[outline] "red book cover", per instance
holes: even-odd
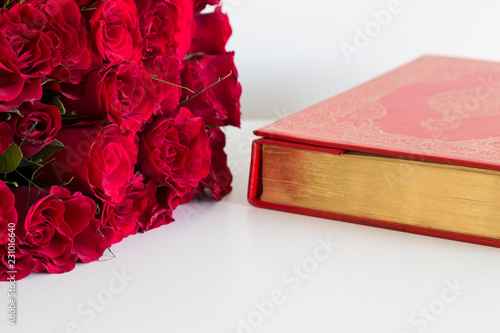
[[[250,175],[248,198],[251,203],[258,206],[359,223],[500,247],[500,241],[479,237],[448,233],[434,230],[395,224],[388,221],[369,221],[350,216],[344,216],[318,211],[263,202],[259,198],[261,145],[266,142],[283,145],[292,145],[339,154],[346,150],[352,150],[424,161],[451,164],[500,171],[500,63],[432,56],[424,56],[397,69],[309,108],[284,118],[254,132],[258,136],[265,137],[254,142]]]

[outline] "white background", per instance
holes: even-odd
[[[245,117],[269,117],[274,109],[295,112],[334,95],[425,54],[446,55],[500,61],[500,2],[495,0],[400,0],[400,13],[393,16],[391,22],[364,48],[348,62],[339,47],[343,42],[353,44],[357,28],[364,29],[367,24],[374,20],[371,14],[387,8],[391,0],[310,0],[306,1],[226,0],[226,8],[229,13],[234,34],[228,46],[237,52],[236,59],[244,89],[243,102]]]
[[[356,26],[362,28],[373,19],[370,13],[386,8],[389,1],[298,1],[230,0],[225,2],[235,31],[229,47],[237,51],[237,62],[244,90],[242,110],[245,118],[241,130],[229,128],[227,150],[234,175],[234,191],[220,203],[198,201],[181,207],[175,213],[176,223],[126,240],[112,247],[117,259],[77,266],[74,271],[61,275],[34,274],[18,283],[18,326],[11,328],[0,315],[0,332],[107,332],[242,332],[246,333],[353,332],[409,333],[418,332],[500,332],[500,249],[445,240],[254,208],[247,203],[246,194],[252,130],[358,84],[424,54],[438,54],[500,60],[500,19],[500,1],[401,1],[403,10],[349,63],[338,47],[343,42],[353,44]],[[330,253],[321,251],[321,262],[314,256],[320,243],[330,239],[339,246]],[[7,302],[7,283],[0,285],[0,306],[5,309]],[[131,276],[124,286],[115,281],[114,271]],[[292,270],[303,265],[311,271],[300,278]],[[281,292],[280,304],[268,305],[273,292]],[[88,305],[92,298],[101,303],[96,312]],[[449,283],[465,287],[452,293]]]

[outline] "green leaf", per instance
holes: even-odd
[[[0,156],[0,173],[8,173],[14,171],[18,166],[20,162],[23,157],[23,155],[19,147],[14,143],[1,155]]]
[[[32,157],[31,156],[31,161],[35,162],[36,163],[40,163],[46,160],[52,156],[52,155],[61,150],[66,149],[66,148],[60,141],[56,140],[55,140],[46,146],[40,151]]]
[[[59,108],[61,115],[65,115],[66,114],[66,110],[63,104],[59,98],[59,97],[54,95],[51,99],[52,104],[57,107]]]

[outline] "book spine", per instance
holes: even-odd
[[[262,145],[275,145],[292,148],[310,150],[329,153],[339,155],[345,153],[345,150],[326,147],[310,145],[274,139],[261,138],[253,141],[252,146],[251,160],[249,180],[248,191],[248,202],[255,206],[261,207],[262,203],[260,199],[260,196],[262,192]]]

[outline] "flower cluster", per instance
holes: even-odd
[[[241,88],[234,62],[234,53],[226,51],[226,43],[231,34],[231,27],[217,0],[0,0],[0,144],[0,280],[8,280],[14,271],[18,280],[34,272],[64,273],[72,270],[78,261],[87,263],[99,259],[107,248],[132,234],[149,230],[173,222],[172,211],[179,205],[190,201],[197,195],[208,195],[218,201],[231,190],[231,176],[224,151],[225,137],[220,126],[240,126],[240,102]]]

